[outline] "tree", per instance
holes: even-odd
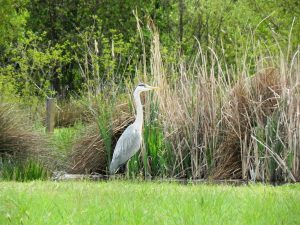
[[[13,41],[17,41],[18,39],[23,37],[22,36],[24,31],[24,27],[26,23],[26,19],[28,18],[28,13],[25,7],[27,1],[17,0],[0,0],[0,6],[1,4],[0,11],[0,45],[3,47],[7,46],[7,45]]]

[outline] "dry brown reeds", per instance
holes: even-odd
[[[93,116],[90,110],[85,105],[80,102],[73,99],[70,100],[65,102],[60,102],[56,113],[56,120],[55,125],[58,127],[66,127],[73,126],[75,123],[80,121],[85,123],[92,122],[93,120]]]
[[[53,169],[55,167],[59,164],[56,160],[54,152],[49,149],[48,145],[49,144],[46,140],[46,137],[39,133],[33,131],[32,127],[29,125],[29,121],[25,118],[27,117],[14,106],[2,103],[0,106],[0,157],[21,163],[25,162],[30,159],[35,160],[39,162],[49,169]]]
[[[98,127],[96,123],[94,123],[86,128],[86,130],[80,138],[75,142],[68,160],[69,161],[68,172],[71,173],[77,173],[82,174],[94,172],[101,172],[105,171],[106,166],[105,147],[103,141],[99,135],[99,131]]]
[[[267,120],[278,107],[278,95],[279,97],[282,89],[278,72],[274,69],[267,69],[262,71],[251,78],[241,78],[233,88],[228,96],[228,100],[224,104],[222,112],[221,129],[220,135],[221,137],[220,144],[216,150],[214,158],[215,157],[216,164],[212,176],[219,179],[226,179],[233,178],[240,179],[246,175],[242,176],[242,160],[241,158],[243,145],[249,147],[249,141],[251,138],[252,129],[259,124],[262,126],[266,126]]]
[[[160,87],[158,98],[160,109],[160,117],[165,134],[165,140],[171,145],[175,161],[168,167],[170,176],[181,177],[224,179],[246,179],[266,181],[295,181],[300,179],[300,152],[299,87],[300,65],[298,52],[293,56],[290,65],[283,56],[273,60],[271,66],[262,65],[263,63],[257,62],[257,72],[251,77],[250,70],[244,63],[240,75],[234,75],[234,70],[224,69],[216,55],[212,50],[204,54],[200,47],[199,52],[191,65],[180,60],[176,65],[164,64],[160,53],[159,38],[156,32],[153,41],[151,63],[151,70],[155,81]]]
[[[158,36],[157,33],[154,37],[152,52],[152,60],[153,74],[157,83],[160,87],[158,98],[160,105],[161,118],[164,128],[167,141],[172,144],[173,153],[175,156],[175,161],[169,169],[171,176],[180,177],[185,177],[190,176],[194,178],[202,178],[207,177],[213,165],[213,153],[218,141],[218,126],[222,101],[221,95],[225,84],[220,74],[210,74],[205,67],[198,67],[200,63],[206,64],[207,57],[199,53],[195,60],[195,64],[190,66],[183,62],[179,63],[178,67],[173,65],[170,69],[164,67],[160,53]],[[177,79],[172,78],[174,75]]]

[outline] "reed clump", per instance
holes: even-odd
[[[240,79],[233,87],[228,96],[228,101],[226,101],[223,107],[223,112],[221,120],[220,133],[221,136],[220,143],[215,153],[215,158],[216,164],[212,176],[219,179],[227,179],[231,178],[242,179],[242,161],[241,154],[243,146],[249,146],[249,142],[253,129],[259,125],[262,126],[266,126],[268,120],[279,106],[278,103],[278,99],[281,93],[282,86],[280,82],[278,71],[274,69],[266,69],[257,74],[252,77],[245,77]]]
[[[159,38],[158,34],[154,34],[153,39],[151,62],[151,71],[155,81],[160,87],[157,98],[159,103],[160,119],[164,131],[165,141],[171,146],[173,159],[167,166],[168,176],[175,177],[181,177],[221,179],[242,179],[278,182],[294,181],[299,180],[299,92],[299,85],[300,67],[298,50],[292,57],[276,56],[269,56],[273,61],[257,61],[255,69],[247,65],[246,61],[240,62],[241,68],[234,70],[220,60],[213,50],[205,52],[199,47],[198,53],[192,62],[188,63],[180,58],[177,64],[171,64],[164,62],[161,56]]]
[[[60,166],[60,161],[57,154],[49,148],[49,144],[45,135],[35,131],[31,126],[30,123],[25,114],[14,106],[2,103],[0,106],[0,158],[1,162],[0,167],[0,172],[5,179],[9,179],[24,180],[33,178],[38,180],[39,176],[45,177],[48,173],[47,171],[50,171]]]

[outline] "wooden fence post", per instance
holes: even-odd
[[[46,103],[46,132],[48,133],[52,133],[54,131],[55,123],[56,105],[56,103],[55,98],[47,98]]]

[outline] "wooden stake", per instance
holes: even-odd
[[[56,104],[55,98],[47,98],[46,105],[46,111],[47,115],[46,120],[46,132],[48,133],[52,133],[54,131],[55,123]]]

